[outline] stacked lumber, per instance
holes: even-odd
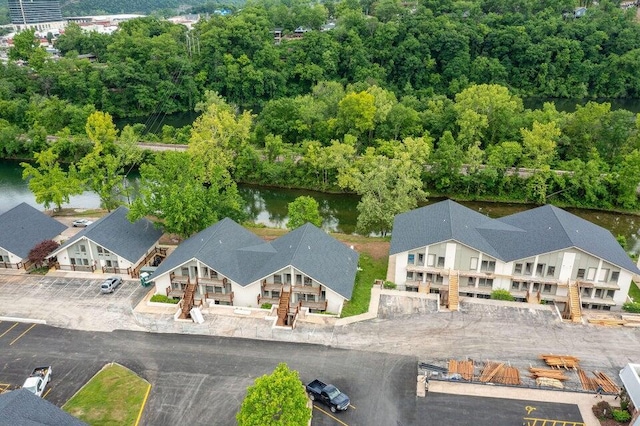
[[[487,361],[480,376],[479,381],[486,383],[490,382],[511,385],[519,385],[521,384],[519,372],[515,367],[507,366],[503,363]]]
[[[474,370],[474,366],[473,361],[465,361],[449,360],[448,369],[449,371],[449,375],[456,374],[460,374],[463,379],[469,381],[473,380]]]
[[[624,315],[621,315],[622,320],[626,321],[625,325],[623,326],[630,327],[640,327],[640,315],[622,314]]]
[[[530,367],[529,370],[533,379],[542,378],[549,378],[558,380],[563,381],[569,380],[569,377],[565,375],[563,371],[556,369],[550,369]]]
[[[607,393],[618,394],[620,393],[620,389],[605,373],[594,371],[595,379],[598,385],[602,386],[603,390]]]
[[[556,379],[543,377],[540,377],[536,379],[536,385],[539,386],[543,386],[552,387],[560,389],[563,389],[563,385],[561,381]]]
[[[589,318],[588,321],[591,324],[595,324],[605,326],[619,326],[624,325],[628,322],[626,320],[609,317],[602,317],[598,318]]]
[[[594,391],[597,389],[598,385],[597,381],[593,378],[589,378],[586,373],[582,369],[578,369],[578,375],[582,386],[584,390],[589,391]]]
[[[565,355],[541,354],[540,358],[544,360],[549,367],[555,368],[576,369],[579,365],[579,359],[573,356]]]

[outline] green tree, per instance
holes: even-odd
[[[148,164],[142,164],[140,171],[141,176],[139,194],[132,204],[129,216],[131,222],[143,217],[149,216],[167,232],[174,233],[186,238],[225,217],[240,221],[243,217],[241,198],[234,183],[218,186],[217,182],[206,183],[201,180],[203,163],[185,153],[168,151],[157,154],[153,162]]]
[[[13,41],[13,45],[9,50],[9,59],[16,61],[17,60],[29,61],[31,57],[38,49],[45,50],[40,47],[35,35],[35,29],[27,29],[29,30],[24,30],[15,35]]]
[[[322,219],[319,212],[319,204],[315,199],[309,196],[299,196],[292,202],[288,204],[288,212],[289,220],[286,226],[290,229],[295,229],[309,222],[318,227],[322,227]]]
[[[36,198],[36,202],[44,205],[45,209],[49,209],[52,204],[60,211],[62,203],[68,203],[71,195],[81,194],[83,190],[82,183],[76,174],[73,164],[67,172],[63,171],[58,162],[57,154],[51,148],[34,155],[37,167],[27,163],[21,163],[23,170],[22,179],[28,179],[28,187],[34,194]]]
[[[358,137],[369,131],[374,129],[374,122],[376,115],[375,97],[368,92],[352,93],[347,94],[339,103],[338,108],[338,120],[340,128],[344,133],[348,133]]]
[[[309,423],[312,414],[304,387],[299,378],[298,371],[290,370],[285,363],[280,363],[270,375],[264,375],[256,379],[254,385],[249,387],[246,396],[236,417],[239,426],[275,426],[280,425],[305,426]]]

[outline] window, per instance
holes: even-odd
[[[306,277],[305,275],[304,280],[304,285],[307,286],[311,286],[312,284],[312,279],[310,277]]]
[[[591,280],[592,282],[595,278],[596,270],[596,268],[589,268],[587,274],[587,280]]]
[[[274,284],[282,284],[282,276],[278,274],[279,275],[274,275],[273,278]]]
[[[518,291],[520,287],[520,283],[516,281],[512,281],[511,285],[511,289],[517,291]]]
[[[585,275],[585,269],[578,269],[576,278],[579,279],[584,279]]]
[[[276,299],[278,299],[280,296],[280,292],[278,291],[271,291],[271,298]]]
[[[554,287],[550,284],[544,284],[542,292],[545,293],[551,293],[552,291],[552,287]]]
[[[601,298],[602,296],[602,289],[597,289],[596,288],[594,297],[597,298]]]
[[[489,278],[479,278],[478,281],[478,286],[481,287],[492,287],[493,283],[493,279]]]
[[[172,284],[172,289],[175,290],[180,290],[180,284],[176,282],[175,282],[173,283]]]
[[[407,270],[406,279],[406,280],[411,281],[413,281],[414,274],[412,273],[414,272],[408,271]]]
[[[470,260],[470,270],[477,270],[478,262],[478,258],[476,257],[472,257]]]
[[[606,298],[613,299],[614,295],[615,295],[615,291],[613,290],[608,290],[607,293]]]
[[[522,272],[522,268],[523,264],[521,263],[516,263],[514,267],[514,274],[521,274]]]
[[[76,259],[74,258],[70,258],[70,261],[71,265],[76,265]]]
[[[296,274],[295,277],[295,281],[296,285],[301,285],[302,283],[302,275],[300,274]]]
[[[533,263],[529,262],[527,262],[525,266],[525,275],[531,275],[532,273],[533,267]]]
[[[438,257],[437,267],[444,267],[445,263],[445,257]]]
[[[547,276],[554,276],[555,274],[555,266],[548,266],[547,271]]]
[[[475,285],[475,278],[473,277],[468,277],[468,281],[467,285],[470,286],[474,287]]]
[[[433,254],[429,254],[427,257],[427,266],[434,266],[435,264],[435,255]]]
[[[105,255],[109,255],[110,253],[107,249],[103,249]]]
[[[443,282],[443,276],[441,275],[436,275],[435,278],[435,282],[438,284],[442,284]]]
[[[210,277],[216,279],[218,278],[218,275],[216,271],[212,270],[210,270]]]
[[[418,272],[420,273],[417,273],[417,277],[416,280],[422,282],[423,280],[424,274],[422,272]]]
[[[97,249],[98,254],[103,254],[103,250],[102,247],[98,246]]]
[[[85,253],[86,255],[86,247],[85,245],[81,245],[79,246],[80,250],[81,253]]]
[[[582,291],[582,296],[585,297],[590,297],[590,289],[586,288],[583,288]]]
[[[106,260],[105,262],[107,267],[112,267],[112,261],[110,260]]]
[[[420,265],[424,265],[424,255],[423,253],[419,253],[418,256],[418,264]]]
[[[408,254],[408,264],[414,264],[415,262],[415,254]]]
[[[540,287],[540,283],[533,283],[532,292],[538,292]]]
[[[218,293],[219,294],[223,293],[223,288],[219,286],[215,286],[214,289],[214,293]]]
[[[208,285],[206,285],[205,288],[206,293],[213,293],[214,291],[214,286]]]
[[[482,261],[481,266],[481,271],[487,272],[491,272],[495,271],[495,261]]]
[[[83,260],[82,258],[83,264],[83,265],[87,266],[89,264],[88,259],[84,258]]]
[[[536,267],[536,275],[540,276],[543,275],[545,268],[546,265],[544,264],[537,264]]]
[[[606,282],[609,274],[609,269],[603,269],[605,268],[601,269],[598,277],[598,281],[601,282]]]
[[[613,271],[610,276],[610,281],[615,282],[617,282],[619,278],[619,271]]]

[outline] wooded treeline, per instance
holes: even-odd
[[[23,157],[48,150],[37,158],[42,174],[54,172],[73,186],[101,170],[118,177],[127,167],[141,166],[141,197],[131,210],[141,215],[166,211],[185,218],[185,206],[219,205],[221,210],[207,215],[194,210],[188,227],[177,232],[189,235],[195,222],[220,216],[241,217],[234,181],[359,193],[359,232],[389,231],[394,214],[413,208],[428,192],[455,196],[634,210],[638,208],[637,188],[640,183],[640,120],[628,110],[614,110],[606,103],[589,102],[572,113],[558,112],[551,102],[536,111],[523,108],[522,95],[640,97],[639,29],[630,14],[608,0],[589,8],[585,17],[573,18],[574,2],[481,1],[475,2],[425,1],[413,4],[384,0],[368,4],[349,2],[319,4],[267,2],[251,4],[231,16],[214,16],[189,33],[184,27],[150,18],[128,21],[112,36],[84,32],[71,25],[55,44],[67,56],[54,62],[33,43],[32,33],[20,33],[10,54],[13,60],[27,61],[28,67],[13,61],[0,67],[0,156]],[[150,137],[144,124],[134,126],[98,145],[85,124],[99,121],[110,130],[114,126],[96,110],[120,117],[147,114],[161,119],[167,113],[194,109],[203,113],[191,129],[162,128],[162,141],[189,143],[188,154],[134,155],[134,141]],[[313,28],[302,37],[275,44],[271,30],[278,25],[289,33],[298,26]],[[112,192],[95,182],[106,206],[113,206],[121,189]],[[330,15],[338,17],[335,30],[317,31]],[[66,177],[53,167],[59,159],[73,164]],[[96,54],[97,62],[77,58],[86,52]],[[49,134],[60,135],[54,144],[46,139]],[[105,164],[104,152],[112,156]]]

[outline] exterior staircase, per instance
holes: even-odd
[[[580,299],[579,288],[576,282],[569,282],[569,305],[570,319],[574,322],[578,323],[582,322],[581,302]]]
[[[185,319],[190,318],[190,312],[194,305],[194,299],[196,287],[196,284],[190,282],[186,287],[182,302],[182,311],[179,319]]]
[[[284,326],[288,325],[287,322],[288,313],[289,313],[290,292],[283,292],[281,295],[277,311],[278,318],[276,324],[278,326]]]
[[[454,311],[459,310],[459,275],[457,271],[450,271],[449,276],[449,285],[448,302],[448,306],[449,310]]]

